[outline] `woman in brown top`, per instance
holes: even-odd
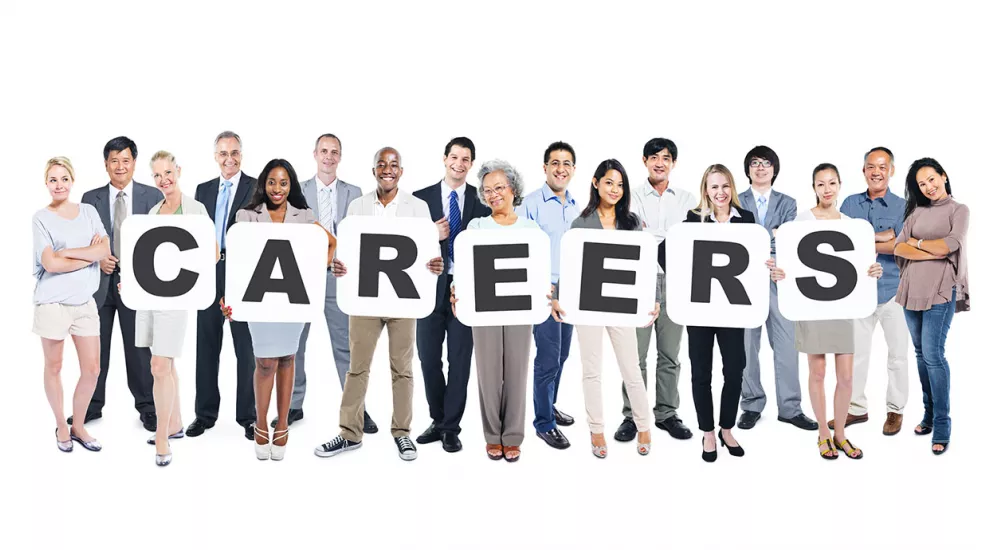
[[[944,355],[945,341],[954,312],[969,311],[969,296],[966,254],[966,236],[969,219],[969,208],[952,199],[950,183],[945,171],[935,159],[925,158],[913,162],[906,179],[907,201],[904,226],[897,238],[894,252],[901,274],[895,301],[904,307],[907,324],[914,344],[922,387],[925,410],[924,417],[915,429],[917,436],[932,433],[932,452],[938,456],[947,450],[951,431],[949,412],[949,366]]]

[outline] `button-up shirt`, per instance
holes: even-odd
[[[463,217],[465,201],[464,198],[466,183],[462,184],[455,190],[450,187],[444,178],[441,182],[441,201],[444,216],[450,221],[450,193],[455,191],[457,198],[457,202],[460,216],[461,224],[459,231],[463,231],[465,229]],[[452,274],[454,269],[453,259],[449,259],[449,264],[448,273]]]
[[[317,175],[313,177],[317,184],[317,189],[318,193],[317,200],[319,205],[324,204],[324,196],[328,199],[333,215],[333,219],[331,223],[332,227],[324,228],[336,236],[335,229],[337,213],[336,212],[336,195],[338,178],[336,178],[328,184],[324,184]],[[321,219],[325,214],[321,211],[320,215]]]
[[[730,214],[728,218],[727,218],[725,222],[719,222],[714,211],[710,215],[710,221],[717,223],[729,223],[733,217],[737,217],[742,218],[738,211],[734,206],[730,206]]]
[[[133,195],[134,189],[133,182],[131,179],[123,189],[119,190],[111,184],[108,184],[109,194],[110,220],[111,227],[113,228],[115,204],[119,193],[123,192],[125,195],[123,199],[125,203],[125,207],[129,215],[133,214]]]
[[[381,202],[379,197],[376,195],[374,203],[375,216],[395,218],[398,207],[398,195],[394,196],[392,200],[386,205]]]
[[[233,184],[229,190],[227,205],[227,210],[223,219],[228,221],[230,218],[230,213],[238,187],[242,172],[238,171],[229,181]],[[217,200],[216,204],[220,204],[220,198],[224,187],[223,182],[227,179],[221,174],[219,177]],[[264,182],[258,182],[258,185],[264,186]]]
[[[871,200],[867,192],[849,196],[843,202],[840,208],[840,212],[850,217],[869,221],[877,234],[892,228],[895,236],[900,234],[903,226],[906,201],[900,197],[890,192],[889,187],[884,196]],[[877,261],[883,266],[883,274],[877,282],[878,288],[878,304],[884,304],[895,296],[901,275],[893,254],[877,254]]]
[[[563,235],[570,227],[572,222],[580,213],[578,206],[569,191],[565,191],[565,201],[561,200],[545,182],[541,189],[525,197],[523,203],[516,208],[516,214],[536,222],[544,232],[549,235],[551,246],[551,282],[555,284],[559,281],[560,259],[560,243]]]
[[[658,244],[665,239],[667,231],[674,225],[683,221],[688,211],[698,206],[698,200],[693,194],[685,190],[668,186],[662,195],[657,192],[647,179],[644,185],[637,188],[632,195],[632,210],[645,225],[645,230],[654,236]]]

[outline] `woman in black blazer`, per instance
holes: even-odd
[[[722,358],[724,382],[721,395],[718,438],[732,456],[743,456],[744,452],[730,431],[735,424],[741,392],[742,376],[746,363],[744,344],[744,328],[687,326],[691,366],[693,398],[700,430],[704,432],[702,458],[707,462],[714,462],[717,458],[717,451],[711,390],[714,342],[717,337]],[[699,207],[687,213],[685,222],[706,223],[755,223],[755,215],[741,207],[730,171],[720,163],[706,168],[701,183]],[[665,270],[665,241],[660,244],[659,256],[662,266]]]

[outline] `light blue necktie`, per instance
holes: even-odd
[[[460,230],[461,220],[460,210],[456,191],[451,191],[449,199],[449,214],[448,218],[450,235],[449,238],[449,258],[452,263],[454,259],[454,241]]]
[[[759,219],[761,224],[764,224],[767,211],[767,200],[765,196],[760,196],[757,203],[758,209],[758,213]]]
[[[215,226],[217,242],[220,243],[221,250],[225,250],[225,232],[227,221],[227,212],[229,201],[230,190],[232,182],[225,180],[222,181],[220,193],[217,203],[215,213]]]

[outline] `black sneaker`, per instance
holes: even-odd
[[[314,450],[316,456],[323,457],[331,457],[346,451],[356,450],[361,447],[362,443],[360,442],[356,442],[345,439],[341,436],[338,436],[330,441],[321,445]]]
[[[407,436],[401,436],[394,439],[397,446],[400,458],[405,461],[411,461],[417,459],[417,450],[412,440]]]

